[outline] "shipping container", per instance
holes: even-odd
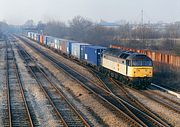
[[[97,66],[101,65],[101,59],[103,51],[107,48],[99,46],[98,46],[86,46],[84,51],[84,55],[83,53],[85,61],[90,64],[93,65]]]
[[[47,39],[47,46],[54,48],[55,47],[54,38],[50,36],[48,36]]]
[[[27,37],[30,38],[31,38],[32,34],[32,32],[27,32]]]
[[[51,41],[51,37],[48,36],[46,39],[47,39],[46,42],[47,40],[46,45],[49,46],[50,46]]]
[[[59,46],[61,45],[59,45],[60,43],[60,42],[58,38],[54,38],[54,48],[59,50]]]
[[[43,45],[43,35],[40,35],[40,44]]]
[[[79,43],[79,42],[71,40],[67,40],[67,46],[66,44],[67,48],[66,46],[67,51],[67,55],[68,54],[72,55],[72,44],[75,43]]]
[[[84,50],[85,46],[87,46],[91,44],[83,43],[72,43],[70,44],[71,46],[71,55],[79,59],[84,59],[83,56],[84,58],[83,53],[84,55]]]
[[[67,40],[61,39],[60,42],[60,51],[64,53],[68,54],[67,51],[67,47],[69,47],[69,42],[68,44]]]
[[[80,48],[80,58],[81,60],[86,58],[85,57],[85,55],[84,57],[85,51],[85,47],[90,46],[88,45],[81,45]]]
[[[72,43],[79,43],[76,41],[74,41],[62,39],[59,41],[61,41],[60,46],[60,50],[64,53],[69,55],[70,53],[71,55],[71,51]]]
[[[31,32],[28,32],[28,37],[31,38]]]
[[[34,38],[33,35],[35,33],[31,33],[31,37],[29,38],[33,39]]]
[[[36,39],[39,44],[40,42],[40,34],[37,34],[37,39]]]
[[[43,44],[46,45],[47,45],[47,40],[48,36],[43,36]]]
[[[36,33],[33,33],[33,40],[36,40]]]
[[[58,49],[61,51],[62,51],[62,40],[64,39],[58,39],[59,47]]]
[[[33,39],[33,34],[35,33],[31,32],[30,33],[30,38]]]
[[[34,35],[33,37],[34,33],[32,31],[31,34],[30,38],[33,39],[34,39]]]
[[[31,37],[33,37],[30,39],[34,40],[34,34],[33,32]]]
[[[37,41],[38,34],[36,33],[34,33],[34,40]]]

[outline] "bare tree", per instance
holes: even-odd
[[[75,16],[77,17],[73,18],[73,20],[69,22],[70,26],[69,31],[70,29],[69,33],[72,38],[73,39],[81,41],[87,40],[86,39],[89,35],[88,36],[88,31],[90,31],[92,29],[93,25],[94,24],[90,21],[80,16]]]
[[[3,33],[7,33],[8,32],[8,28],[9,28],[8,24],[4,22],[0,22],[0,39],[3,35]]]
[[[113,41],[113,37],[115,36],[115,30],[112,28],[108,28],[101,26],[95,25],[88,33],[89,37],[88,35],[87,42],[96,44],[105,45],[108,43]]]
[[[24,24],[23,26],[25,27],[29,27],[30,28],[35,26],[35,24],[33,20],[31,19],[29,20],[27,20]]]
[[[180,22],[176,22],[178,23],[168,25],[166,31],[167,36],[170,38],[179,38],[180,36]]]
[[[68,29],[65,23],[57,21],[50,21],[52,22],[48,22],[45,27],[44,30],[44,34],[53,36],[63,38],[67,36],[67,29]]]
[[[46,26],[46,24],[41,21],[39,21],[37,25],[37,29],[39,33],[43,34],[43,32]]]

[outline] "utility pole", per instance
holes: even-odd
[[[144,32],[143,34],[144,31],[144,27],[143,29],[144,25],[144,23],[143,19],[144,21],[143,16],[143,8],[141,11],[141,33],[142,39],[141,37],[143,43],[144,41]]]

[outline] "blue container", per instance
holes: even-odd
[[[71,55],[81,60],[83,58],[84,48],[86,46],[90,44],[84,43],[71,43]]]
[[[47,39],[47,46],[54,48],[54,38],[50,36],[48,36]]]
[[[101,65],[101,59],[103,51],[107,48],[99,46],[98,46],[87,46],[85,47],[84,56],[84,60],[88,62],[87,63],[91,64],[92,65],[98,66]]]
[[[37,42],[40,43],[40,34],[37,34]]]
[[[77,41],[69,40],[66,41],[67,44],[66,45],[67,53],[68,55],[72,55],[72,44],[75,43],[79,43]]]
[[[49,36],[46,38],[47,40],[46,46],[50,46],[49,45],[51,41],[51,37]]]
[[[69,43],[68,41],[69,45],[68,48],[69,46],[69,50],[68,54],[71,55],[72,55],[72,43],[74,42],[69,41]]]
[[[80,48],[80,58],[81,60],[85,59],[85,54],[84,56],[85,52],[85,48],[91,45],[81,45]]]

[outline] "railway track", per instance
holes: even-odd
[[[157,102],[158,103],[159,103],[168,108],[178,113],[180,113],[180,103],[167,97],[166,96],[152,90],[154,89],[150,88],[147,88],[146,92],[145,90],[141,90],[131,89],[147,97],[152,100]],[[143,109],[145,109],[142,107],[141,106],[144,105],[139,103],[137,99],[130,95],[128,91],[123,87],[127,85],[125,85],[118,81],[113,79],[110,79],[112,83],[109,86],[107,85],[109,81],[107,81],[107,79],[103,78],[105,76],[95,70],[90,68],[88,68],[91,73],[95,74],[98,78],[100,83],[101,82],[104,86],[104,88],[110,92],[111,92],[115,94],[115,91],[113,92],[113,89],[116,90],[117,92],[118,88],[121,92],[122,90],[123,95],[121,96],[125,96],[127,97],[126,99],[133,102],[138,103],[135,105],[142,105],[140,106],[142,110]],[[105,79],[106,81],[102,81]],[[149,108],[148,110],[150,110]]]
[[[123,87],[126,85],[122,85],[122,83],[118,81],[111,78],[108,79],[107,77],[99,72],[93,68],[86,66],[85,65],[80,63],[75,60],[71,59],[78,64],[80,64],[84,67],[86,68],[94,75],[99,79],[99,83],[103,85],[99,85],[102,87],[111,93],[112,93],[126,101],[145,113],[149,115],[153,118],[160,122],[161,123],[166,126],[170,126],[171,125],[164,120],[157,114],[153,113],[147,106],[145,106],[133,96]],[[180,103],[179,103],[176,101],[172,100],[169,98],[158,93],[153,91],[149,92],[139,91],[135,89],[132,90],[134,90],[140,94],[142,94],[151,99],[159,103],[172,110],[173,110],[178,113],[180,112],[179,107]],[[160,97],[154,97],[152,96],[153,94],[158,96]],[[174,105],[176,106],[172,106],[172,102]],[[167,100],[167,101],[163,101],[163,100]],[[169,103],[167,103],[168,100]]]
[[[93,69],[89,67],[88,66],[88,70],[92,72],[92,73],[96,75],[99,80],[99,82],[101,82],[104,86],[105,89],[109,91],[109,92],[114,94],[119,98],[125,100],[129,103],[131,104],[139,110],[143,112],[149,116],[145,116],[147,117],[151,117],[153,118],[149,118],[156,126],[156,121],[160,122],[162,125],[166,126],[170,126],[167,122],[163,120],[156,114],[152,112],[149,108],[145,106],[140,102],[126,90],[124,86],[126,85],[122,85],[122,83],[118,81],[111,78],[108,78],[104,75],[94,69]],[[152,119],[155,119],[155,121],[154,120]]]
[[[130,89],[140,94],[145,96],[146,97],[147,97],[152,100],[166,107],[171,110],[180,114],[180,103],[169,98],[156,92],[151,90],[151,92],[149,88],[148,88],[145,90],[140,90],[132,89],[132,88]],[[127,90],[122,87],[124,87],[121,82],[120,82],[116,80],[116,82],[117,83],[113,84],[120,88],[123,92],[125,94],[130,96],[130,95]],[[132,99],[129,99],[133,101],[131,102],[135,102],[139,103],[137,99],[135,99],[132,95]],[[143,107],[140,108],[144,109]],[[149,110],[147,107],[146,108]]]
[[[170,126],[166,121],[159,117],[159,115],[152,112],[149,108],[145,106],[130,93],[129,92],[127,89],[126,90],[123,84],[118,81],[113,79],[109,79],[112,83],[113,87],[111,88],[107,86],[111,91],[112,92],[117,94],[117,96],[126,100],[134,106],[140,110],[147,114],[161,123],[165,126]],[[137,89],[136,91],[138,91]]]
[[[150,88],[146,88],[148,89],[144,91],[140,91],[143,93],[140,93],[147,97],[151,99],[152,100],[157,101],[155,102],[159,103],[168,108],[171,110],[172,110],[180,114],[180,103],[167,97],[166,96],[154,91]]]
[[[127,86],[118,81],[111,78],[108,79],[107,77],[93,68],[91,67],[85,66],[85,65],[80,63],[82,66],[86,68],[94,75],[99,79],[99,83],[103,85],[103,88],[121,98],[127,101],[140,110],[144,112],[163,124],[163,125],[168,126],[170,126],[170,124],[169,124],[164,120],[157,114],[153,113],[147,106],[145,106],[133,96],[126,90],[124,86]],[[135,89],[131,89],[141,94],[142,94],[147,97],[154,101],[155,101],[172,110],[178,113],[180,113],[180,103],[167,97],[166,96],[152,90],[152,88],[147,88],[147,90],[151,90],[151,91],[147,91],[141,90],[139,91]],[[78,62],[74,60],[72,61],[76,62],[78,65]],[[118,93],[116,92],[117,90],[118,92]]]
[[[6,42],[6,62],[7,60],[6,67],[7,71],[6,76],[7,82],[6,80],[7,94],[7,113],[5,114],[8,114],[7,118],[5,118],[4,124],[11,127],[12,126],[27,126],[32,127],[34,126],[33,123],[29,110],[29,108],[27,104],[27,99],[26,101],[25,95],[20,77],[20,74],[19,74],[17,65],[13,49],[12,48],[12,44],[11,46],[10,42]]]
[[[119,112],[125,116],[126,118],[126,119],[130,120],[129,122],[133,124],[131,125],[142,126],[166,126],[145,113],[139,110],[127,102],[121,99],[112,93],[94,84],[86,78],[74,70],[54,59],[52,55],[48,54],[34,46],[25,40],[21,38],[24,41],[35,50],[41,54],[41,55],[45,56],[47,60],[51,61],[55,66],[61,70],[62,70],[71,77],[77,81],[85,88],[93,93],[100,98],[113,107]]]
[[[61,120],[60,123],[60,125],[64,126],[68,126],[73,127],[71,126],[85,127],[83,126],[89,127],[90,125],[91,124],[87,123],[85,119],[67,99],[62,92],[56,85],[52,83],[50,78],[46,76],[46,75],[40,67],[36,64],[31,56],[24,50],[18,46],[19,52],[22,57],[26,63],[26,64],[36,80],[40,86],[40,87],[45,94],[48,99],[55,110],[57,115],[58,115]]]

